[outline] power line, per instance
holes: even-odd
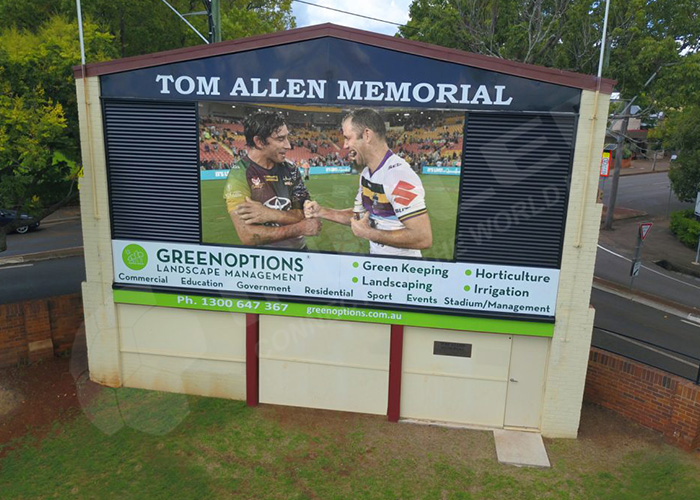
[[[165,0],[160,0],[164,3],[184,22],[206,43],[209,44],[210,42],[188,21],[184,18],[182,14],[178,11],[171,5]]]
[[[339,9],[317,4],[303,0],[292,0],[292,1],[312,6],[329,10],[352,16],[358,17],[388,24],[400,27],[407,27],[406,25],[389,21],[368,16],[347,11]]]

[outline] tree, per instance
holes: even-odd
[[[410,19],[406,26],[399,29],[399,36],[506,59],[590,74],[596,74],[599,59],[605,3],[598,0],[414,0],[410,7]],[[646,90],[643,84],[660,68],[680,63],[685,55],[700,49],[700,17],[693,14],[700,11],[700,0],[628,0],[611,3],[607,40],[607,64],[602,76],[616,79],[623,97],[630,98],[641,93],[637,104],[645,106],[664,98],[663,94],[671,89],[665,80],[675,70],[662,72]]]
[[[161,0],[92,0],[81,2],[83,16],[98,25],[101,31],[112,35],[117,57],[128,57],[201,44],[202,40]],[[220,0],[223,40],[233,39],[292,28],[296,26],[291,7],[292,0]],[[77,19],[75,0],[33,0],[29,2],[18,2],[14,0],[0,0],[0,17],[5,27],[11,27],[24,32],[36,32],[46,23],[58,15],[72,22]],[[203,0],[167,0],[180,13],[185,14],[204,10],[207,2]],[[188,20],[204,35],[208,30],[207,16],[188,16]]]
[[[228,40],[289,29],[296,27],[296,22],[292,14],[291,4],[293,0],[276,0],[272,1],[264,0],[223,0],[221,4],[222,30],[222,40]]]
[[[126,57],[197,45],[204,43],[177,15],[160,0],[93,0],[83,3],[83,12],[103,28],[113,35],[118,48],[119,57]],[[222,41],[287,29],[296,26],[291,11],[291,0],[221,0],[220,5],[222,25]],[[202,11],[208,6],[206,0],[167,0],[181,14]],[[206,16],[187,16],[188,21],[201,33],[205,35],[208,31],[208,20]],[[74,14],[75,8],[66,10]]]
[[[9,27],[13,27],[19,30],[35,31],[53,16],[62,12],[64,0],[35,0],[23,2],[19,2],[15,0],[0,0],[0,18],[3,22],[3,28]],[[75,3],[73,6],[75,10]]]
[[[29,212],[41,219],[75,197],[75,171],[79,156],[77,108],[72,67],[80,62],[77,25],[60,16],[55,16],[34,32],[10,28],[0,33],[0,206]],[[97,60],[109,58],[112,54],[110,35],[100,32],[94,24],[86,22],[84,35],[90,44],[90,56]],[[0,228],[0,252],[6,249],[6,232],[13,230],[13,225]]]
[[[67,121],[66,131],[67,135],[63,152],[74,160],[79,160],[79,138],[76,93],[72,67],[80,63],[80,52],[77,22],[69,22],[64,16],[54,16],[39,28],[36,33],[10,28],[0,33],[0,56],[5,70],[2,77],[9,84],[15,95],[31,94],[38,88],[54,101],[62,105]],[[111,59],[116,55],[110,35],[100,31],[96,24],[86,20],[84,27],[87,57],[94,62]]]
[[[580,1],[564,0],[414,0],[410,7],[410,19],[406,26],[399,29],[400,36],[506,59],[541,65],[551,65],[552,56],[565,34],[568,12]]]
[[[5,82],[0,93],[0,184],[0,205],[20,211],[28,210],[35,213],[38,218],[43,218],[54,210],[54,205],[67,202],[72,198],[74,180],[71,176],[69,164],[57,156],[59,149],[65,145],[64,132],[66,128],[66,121],[61,104],[47,98],[40,89],[28,95],[20,96],[13,93]],[[6,250],[6,234],[20,225],[19,222],[0,228],[0,252]]]
[[[7,0],[0,0],[0,18],[4,19],[0,36],[0,206],[27,211],[41,219],[75,197],[76,170],[80,168],[80,155],[77,101],[72,67],[80,63],[80,52],[75,4],[73,0],[39,0],[24,3]],[[107,60],[120,56],[130,56],[201,44],[201,39],[160,0],[92,0],[82,4],[84,19],[83,28],[87,61],[91,63]],[[225,38],[241,37],[294,27],[295,21],[291,14],[291,0],[221,0],[223,34]],[[202,9],[204,0],[169,0],[182,14]],[[207,20],[205,16],[189,18],[201,31],[206,32]],[[6,234],[13,226],[0,227],[0,252],[6,248]]]
[[[696,103],[681,110],[671,111],[653,132],[652,137],[660,139],[665,147],[677,153],[677,160],[673,162],[669,173],[669,177],[673,191],[681,201],[694,202],[697,194],[700,189],[700,103]]]

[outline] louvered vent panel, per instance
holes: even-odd
[[[200,216],[197,117],[195,103],[107,101],[104,105],[113,238],[200,243]]]
[[[460,201],[455,260],[479,263],[558,268],[560,264],[572,163],[576,123],[576,117],[568,116],[486,113],[469,113],[465,126],[465,146],[460,191]]]

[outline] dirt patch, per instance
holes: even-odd
[[[6,454],[12,446],[4,446],[30,432],[39,438],[48,434],[57,420],[71,418],[82,413],[82,406],[100,391],[101,387],[87,380],[87,365],[84,344],[84,337],[79,336],[74,347],[74,355],[70,358],[58,358],[30,365],[0,369],[0,458]]]

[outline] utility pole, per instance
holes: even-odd
[[[624,117],[622,122],[621,129],[618,135],[613,172],[613,180],[607,210],[604,228],[608,230],[612,229],[614,213],[619,182],[621,163],[630,114],[628,114],[632,104],[636,98],[636,96],[626,106],[622,113]]]
[[[209,25],[209,43],[221,42],[221,27],[220,4],[220,0],[204,0],[205,8],[206,6]]]
[[[616,202],[617,192],[621,167],[622,153],[622,148],[627,132],[629,120],[629,112],[633,104],[640,94],[636,94],[625,107],[621,114],[615,118],[623,118],[620,134],[618,137],[613,174],[613,181],[610,194],[604,229],[611,230],[613,223],[614,210]],[[650,77],[643,86],[642,90],[646,88],[654,79],[663,67],[677,64],[675,63],[662,64]]]

